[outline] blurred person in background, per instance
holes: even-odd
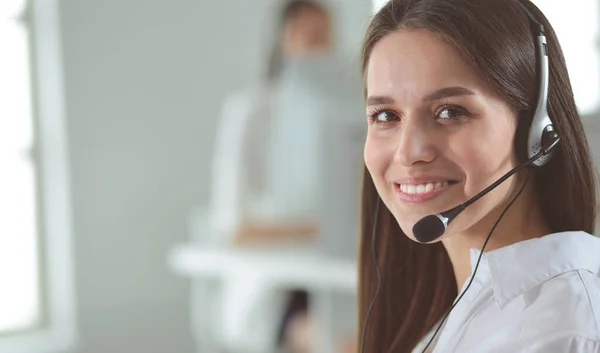
[[[272,178],[268,172],[282,167],[268,165],[270,161],[269,153],[274,149],[269,145],[273,122],[272,112],[278,89],[280,75],[287,62],[301,60],[328,54],[332,51],[332,22],[328,10],[318,2],[306,0],[293,0],[285,3],[281,11],[277,35],[266,66],[264,79],[248,89],[233,94],[225,100],[223,111],[217,131],[215,150],[212,168],[212,178],[211,199],[213,227],[228,235],[230,240],[239,243],[258,242],[264,240],[276,240],[288,236],[312,236],[315,232],[314,224],[308,225],[304,222],[293,222],[289,220],[295,217],[277,216],[277,208],[283,206],[275,204],[268,183]]]
[[[329,54],[333,47],[332,19],[326,7],[318,2],[307,0],[288,1],[282,6],[275,40],[265,70],[264,79],[248,89],[234,94],[226,99],[217,132],[214,158],[212,168],[211,223],[219,238],[215,241],[243,246],[271,245],[287,241],[309,241],[316,235],[317,227],[311,213],[315,199],[312,194],[313,189],[307,184],[306,169],[293,163],[297,159],[309,159],[314,156],[281,156],[298,170],[297,182],[286,179],[285,198],[275,193],[281,193],[282,188],[274,188],[273,184],[281,184],[282,174],[277,171],[291,166],[276,165],[271,155],[277,153],[282,154],[286,147],[275,143],[270,135],[277,131],[274,127],[274,107],[279,87],[281,73],[287,63]],[[238,281],[238,283],[229,283],[225,301],[233,304],[229,308],[228,338],[232,340],[256,339],[259,335],[270,334],[279,351],[298,353],[310,351],[315,339],[314,328],[308,311],[309,299],[306,291],[298,290],[278,296],[266,292],[260,285],[249,286],[249,281]],[[294,206],[282,200],[298,200]],[[310,153],[303,150],[294,153]]]

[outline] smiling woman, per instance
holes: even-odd
[[[391,0],[375,15],[367,31],[363,48],[363,69],[367,107],[368,133],[364,150],[363,223],[359,290],[364,352],[564,352],[600,352],[600,325],[596,316],[600,301],[600,240],[592,236],[596,212],[594,167],[574,99],[564,58],[553,28],[543,14],[529,0]],[[477,199],[450,223],[445,219],[446,230],[426,241],[415,233],[415,225],[429,215],[438,215]],[[548,121],[538,145],[531,143],[539,121]],[[549,145],[544,144],[545,131],[555,137]],[[531,170],[523,168],[533,159],[538,168]],[[491,190],[478,199],[481,190]]]
[[[365,150],[365,160],[382,200],[390,207],[397,219],[401,228],[408,230],[407,235],[412,236],[411,227],[430,210],[443,210],[455,200],[464,200],[482,190],[513,167],[517,160],[512,147],[512,140],[517,128],[517,119],[508,104],[489,87],[483,76],[473,69],[451,45],[427,31],[405,30],[388,35],[380,41],[371,54],[368,70],[367,86],[369,94],[367,110],[371,125]],[[464,232],[496,207],[515,185],[508,182],[479,202],[478,207],[467,210],[462,218],[452,224],[451,232]],[[444,183],[445,187],[418,194],[412,192],[431,184]],[[418,58],[443,58],[443,60],[414,60]],[[542,229],[528,233],[532,235],[546,231]],[[385,60],[390,56],[396,58],[393,62]],[[394,202],[395,198],[405,202]],[[481,228],[470,231],[480,232]],[[393,185],[389,190],[386,185]]]

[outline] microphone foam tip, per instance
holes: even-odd
[[[417,241],[424,243],[428,243],[433,241],[437,239],[443,235],[445,231],[445,225],[439,217],[435,215],[430,215],[423,218],[416,223],[413,227],[413,234]]]

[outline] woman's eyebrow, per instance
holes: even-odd
[[[369,96],[367,100],[367,106],[377,105],[392,104],[395,102],[394,99],[389,96]]]
[[[440,89],[426,95],[422,100],[425,102],[429,102],[438,100],[454,96],[470,95],[474,95],[476,93],[464,87],[455,86],[457,87],[449,87]],[[389,96],[369,96],[367,99],[367,106],[379,105],[394,104],[395,100]]]
[[[474,92],[466,88],[456,86],[458,87],[453,87],[443,88],[439,90],[433,92],[425,96],[422,100],[428,102],[454,96],[470,95],[474,95]]]

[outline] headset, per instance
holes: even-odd
[[[413,226],[413,233],[417,241],[424,243],[429,243],[441,237],[450,223],[463,211],[470,205],[494,189],[511,176],[520,170],[529,167],[541,167],[548,164],[560,139],[558,134],[554,129],[547,110],[549,81],[549,66],[547,45],[544,27],[523,3],[524,0],[515,0],[529,20],[535,39],[535,46],[536,50],[538,87],[537,103],[528,132],[526,146],[528,159],[521,163],[478,194],[460,205],[446,211],[424,217]],[[529,173],[527,173],[526,178],[520,189],[504,209],[489,233],[483,245],[470,281],[457,299],[445,314],[428,343],[423,350],[424,353],[435,338],[450,313],[470,287],[477,272],[478,267],[486,246],[493,232],[506,212],[521,194],[528,181]],[[378,280],[377,290],[373,297],[365,318],[361,341],[361,353],[364,353],[364,341],[366,336],[369,319],[375,302],[380,292],[382,283],[381,274],[375,251],[375,240],[377,232],[377,225],[381,200],[378,195],[374,218],[372,248]]]

